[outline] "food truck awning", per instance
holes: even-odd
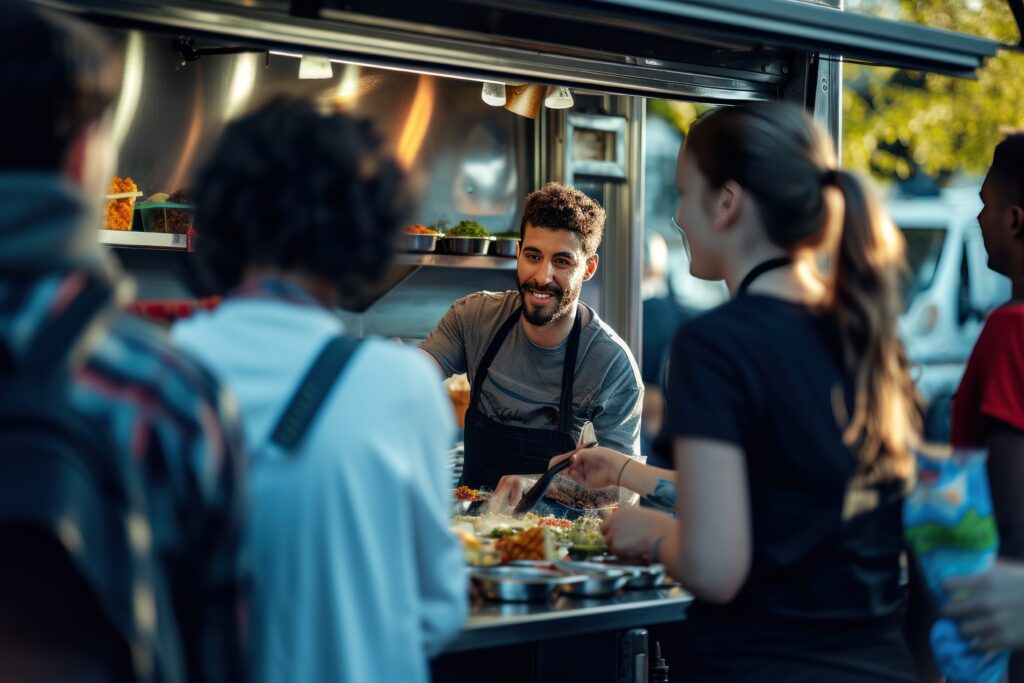
[[[42,0],[100,23],[178,32],[217,44],[260,45],[322,54],[377,66],[408,68],[481,80],[526,80],[625,94],[718,101],[777,99],[797,59],[807,54],[970,77],[1001,46],[997,41],[905,23],[848,13],[806,0],[763,0],[742,4],[731,0],[434,0],[427,2],[385,0]]]

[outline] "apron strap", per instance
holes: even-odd
[[[573,325],[568,339],[565,357],[563,363],[559,412],[559,432],[570,434],[572,422],[573,385],[582,323],[578,307]],[[521,316],[522,307],[518,307],[501,326],[493,338],[479,364],[472,385],[469,407],[476,409],[480,393],[490,366],[508,335]]]
[[[477,368],[472,385],[469,407],[475,408],[478,402],[479,395],[490,366],[508,335],[521,316],[522,307],[517,307],[501,326],[491,341]]]
[[[565,434],[571,433],[574,376],[581,333],[581,315],[578,305],[572,329],[569,336],[563,366],[559,415],[559,431]]]

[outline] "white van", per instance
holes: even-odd
[[[987,314],[1010,297],[1010,281],[987,268],[987,257],[977,219],[981,206],[976,187],[948,192],[938,197],[889,200],[888,207],[893,219],[906,237],[910,274],[906,295],[906,310],[900,320],[900,332],[913,367],[913,374],[928,407],[925,420],[925,437],[932,441],[948,442],[952,398],[959,384],[967,360]]]

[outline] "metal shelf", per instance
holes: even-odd
[[[489,269],[512,270],[516,268],[517,262],[516,258],[504,257],[468,255],[459,255],[428,253],[419,254],[407,253],[397,254],[395,261],[396,265],[442,267],[472,269]]]
[[[188,250],[188,236],[182,234],[158,233],[135,231],[123,231],[100,229],[99,234],[100,243],[107,246],[160,249],[166,249],[184,251]]]

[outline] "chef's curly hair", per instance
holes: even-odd
[[[582,243],[584,255],[588,258],[595,254],[603,237],[605,218],[605,212],[600,204],[572,186],[552,182],[526,196],[521,227],[521,238],[527,224],[537,227],[568,230],[576,234]]]
[[[326,111],[309,99],[279,95],[256,110],[229,124],[197,175],[193,192],[195,207],[196,250],[202,270],[214,290],[223,292],[238,285],[247,268],[254,267],[303,272],[336,283],[342,296],[361,293],[381,279],[391,264],[396,234],[410,210],[404,175],[394,160],[383,151],[382,142],[369,121],[356,119],[340,112]]]

